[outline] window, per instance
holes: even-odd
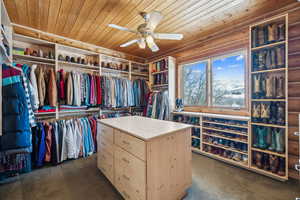
[[[214,57],[204,61],[200,61],[195,63],[182,65],[182,97],[185,106],[200,106],[221,107],[237,109],[246,107],[245,98],[245,74],[246,72],[245,51],[241,51],[233,54],[225,55],[221,57]]]
[[[182,79],[183,83],[183,101],[185,105],[207,105],[207,67],[208,63],[206,62],[199,62],[197,63],[189,64],[184,66],[183,69],[183,75]]]
[[[213,59],[212,64],[212,106],[223,107],[227,107],[238,108],[245,107],[245,62],[244,53],[238,53],[238,54],[227,56],[220,58]]]

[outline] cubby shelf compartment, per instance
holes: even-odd
[[[232,138],[218,135],[216,134],[212,134],[204,132],[202,134],[204,135],[213,137],[218,138],[224,139],[228,140],[242,143],[247,144],[248,144],[248,143],[247,139],[246,141]]]
[[[41,63],[42,64],[50,64],[55,65],[55,60],[53,59],[46,58],[34,56],[26,55],[13,54],[14,60],[15,58],[17,59],[21,59],[31,61],[36,61]]]
[[[233,127],[242,128],[248,128],[248,126],[238,125],[234,124],[230,124],[218,122],[215,122],[203,120],[202,122],[204,123],[208,123],[212,124],[221,125]]]
[[[216,131],[221,132],[229,133],[243,136],[249,136],[247,134],[234,131],[222,129],[218,129],[204,126],[202,126],[203,129]]]
[[[203,151],[198,151],[200,150],[196,149],[192,151],[199,152],[201,154],[205,155],[212,158],[225,162],[231,164],[239,166],[244,168],[248,168],[248,164],[243,162],[239,162],[228,158],[223,157],[219,155]]]
[[[246,152],[241,151],[231,148],[223,146],[210,143],[202,141],[202,144],[209,145],[214,147],[219,148],[230,151],[237,153],[244,154],[242,155],[247,155],[248,157],[248,153]]]

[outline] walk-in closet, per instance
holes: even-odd
[[[151,1],[105,0],[0,0],[0,59],[1,65],[0,80],[0,200],[80,200],[84,199],[119,200],[295,200],[300,198],[300,0],[294,0],[211,0],[155,0]]]

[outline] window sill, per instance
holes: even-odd
[[[214,108],[210,107],[192,106],[185,106],[184,109],[184,111],[191,112],[200,112],[216,114],[233,115],[245,116],[249,116],[252,114],[245,108],[243,108],[239,110],[235,110],[230,108]]]

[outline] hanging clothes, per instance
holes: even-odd
[[[169,101],[168,94],[168,90],[163,90],[165,91],[158,91],[151,93],[150,94],[148,98],[147,110],[146,111],[146,116],[149,117],[157,119],[165,120],[169,120],[170,118]]]

